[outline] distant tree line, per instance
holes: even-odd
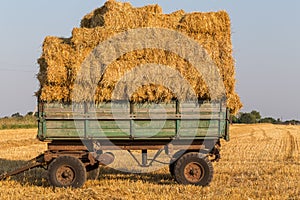
[[[13,114],[9,117],[8,116],[2,117],[5,118],[21,118],[29,116],[37,116],[37,113],[31,112],[32,111],[26,113],[28,114],[24,115],[23,115],[18,112],[17,112]]]
[[[36,128],[37,126],[36,114],[32,113],[34,112],[29,112],[25,115],[24,116],[18,112],[13,114],[10,117],[6,116],[7,117],[0,118],[0,130],[6,129],[10,129],[27,128]]]
[[[281,124],[285,124],[300,125],[300,121],[296,120],[281,121],[281,118],[275,119],[271,117],[266,117],[262,118],[260,113],[258,111],[254,110],[249,113],[245,112],[241,112],[236,116],[231,115],[231,122],[234,123],[251,124],[260,123],[264,123]]]

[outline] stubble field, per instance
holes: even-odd
[[[120,172],[107,168],[102,168],[101,173],[97,180],[88,180],[82,189],[73,189],[69,188],[65,189],[50,187],[47,181],[47,172],[43,169],[35,169],[11,178],[5,181],[0,181],[0,199],[300,199],[300,126],[288,126],[280,125],[260,124],[258,125],[232,125],[230,129],[231,133],[231,138],[230,142],[222,142],[221,161],[213,164],[215,173],[213,180],[209,187],[186,186],[177,184],[169,174],[167,166],[155,172],[151,172],[146,174],[129,174]],[[43,152],[47,145],[35,139],[36,133],[36,129],[17,129],[15,130],[0,130],[0,173],[23,165],[28,160]]]

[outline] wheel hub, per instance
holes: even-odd
[[[75,177],[75,174],[73,169],[69,166],[61,166],[57,171],[56,176],[57,180],[63,185],[70,185],[73,181]]]
[[[184,170],[184,174],[186,178],[189,182],[196,183],[202,179],[204,175],[203,171],[204,171],[203,167],[197,163],[193,162],[188,164],[187,164]]]

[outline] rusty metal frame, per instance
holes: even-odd
[[[97,143],[97,150],[144,150],[142,149],[153,150],[167,149],[171,152],[175,150],[198,150],[205,149],[204,140],[193,140],[195,141],[187,140],[169,140],[171,141],[161,140],[151,141],[151,146],[148,141],[142,140],[128,141],[116,140],[118,141],[105,140],[75,141],[55,140],[48,144],[48,150],[51,151],[95,151],[93,148],[95,143]]]

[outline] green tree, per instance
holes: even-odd
[[[255,110],[253,110],[253,112],[252,110],[250,114],[254,115],[256,119],[257,123],[261,118],[261,116],[259,112]]]
[[[33,114],[33,112],[29,111],[31,112],[27,112],[26,116],[32,116]]]
[[[239,123],[239,118],[238,117],[234,115],[230,115],[230,119],[231,123]]]
[[[263,123],[276,123],[276,120],[274,118],[270,117],[266,117],[266,118],[259,119],[261,120],[258,122]]]
[[[18,112],[13,114],[10,116],[14,118],[19,118],[24,117]]]
[[[241,113],[239,119],[239,123],[252,124],[257,122],[256,116],[250,113]]]

